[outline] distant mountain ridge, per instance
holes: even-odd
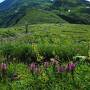
[[[15,3],[19,0],[6,0],[0,4],[0,11],[8,9],[11,7],[13,6],[11,5],[17,4]]]
[[[14,6],[21,7],[22,6],[26,6],[32,4],[37,4],[38,5],[43,4],[43,5],[48,2],[48,3],[52,2],[49,0],[6,0],[0,4],[0,10],[6,10],[12,8]]]
[[[90,2],[89,2],[85,0],[55,0],[55,1],[53,5],[53,9],[56,9],[57,10],[56,13],[58,15],[62,18],[70,23],[83,24],[90,24]]]
[[[84,0],[53,0],[55,1],[49,0],[5,0],[4,2],[0,4],[0,27],[6,27],[15,25],[20,24],[21,20],[23,22],[25,22],[27,19],[29,24],[44,23],[49,23],[47,22],[52,23],[50,22],[55,23],[64,23],[65,21],[71,23],[88,24],[90,24],[90,10],[89,6],[90,8],[90,3]],[[38,16],[38,17],[35,15],[33,14],[37,14]],[[48,15],[47,13],[48,11]],[[40,14],[42,15],[39,15]]]

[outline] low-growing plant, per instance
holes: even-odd
[[[13,45],[9,43],[10,44],[6,44],[1,47],[1,53],[4,57],[6,62],[10,62],[10,60],[13,60],[14,46]]]
[[[33,61],[31,60],[34,60],[34,57],[36,60],[36,55],[34,51],[33,50],[31,45],[21,44],[23,45],[18,45],[15,49],[15,53],[14,53],[16,60],[18,60],[25,63],[29,63]]]

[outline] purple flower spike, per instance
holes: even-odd
[[[57,68],[57,72],[60,73],[64,72],[65,70],[64,66],[58,66]]]
[[[36,68],[36,64],[34,62],[29,65],[30,69],[30,70],[34,70]]]
[[[0,67],[1,67],[1,70],[6,70],[7,69],[7,65],[4,63],[2,63]]]
[[[44,67],[47,68],[49,67],[49,62],[44,62]]]
[[[76,65],[75,64],[71,62],[71,63],[68,64],[66,70],[69,71],[73,71],[75,69]]]

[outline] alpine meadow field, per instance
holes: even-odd
[[[0,90],[90,90],[90,1],[86,0],[6,0],[2,1],[0,0]]]
[[[89,32],[90,25],[86,25],[66,24],[36,24],[32,25],[28,25],[28,27],[24,26],[19,27],[3,28],[0,29],[0,56],[1,68],[0,73],[1,71],[0,83],[1,81],[0,88],[2,90],[51,90],[89,90],[90,86],[90,59],[89,61],[90,53],[89,47],[90,39],[90,30]]]

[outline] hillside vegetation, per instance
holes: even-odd
[[[45,58],[49,58],[48,59],[58,54],[60,57],[61,58],[65,58],[64,54],[66,55],[67,53],[66,59],[67,57],[67,56],[71,58],[73,58],[71,57],[77,53],[77,50],[79,48],[80,48],[80,52],[78,52],[81,55],[87,55],[88,57],[88,46],[89,48],[88,44],[90,39],[90,33],[89,29],[90,27],[89,25],[85,25],[81,26],[83,25],[67,24],[37,24],[33,25],[28,25],[28,27],[24,26],[14,27],[3,29],[3,27],[0,31],[1,43],[1,47],[6,44],[6,46],[8,49],[7,44],[14,45],[12,46],[16,45],[17,46],[18,44],[22,46],[24,44],[28,44],[33,45],[31,44],[36,44],[38,49],[40,48],[37,46],[41,46],[39,47],[43,49],[46,48],[48,49],[45,50],[46,54],[50,54],[51,56],[46,55]],[[40,53],[44,55],[44,51],[41,52],[40,50],[39,54]],[[27,29],[28,29],[27,31],[26,33],[26,29]],[[50,50],[50,51],[47,50],[51,49]]]
[[[6,0],[6,1],[0,4],[0,90],[90,90],[90,3],[84,0],[53,0],[55,1],[45,0]]]
[[[0,27],[7,27],[16,25],[18,23],[26,21],[28,17],[29,22],[27,23],[32,24],[33,24],[37,23],[37,19],[39,23],[55,23],[59,22],[62,23],[66,22],[74,24],[88,24],[89,26],[90,22],[90,17],[89,13],[90,9],[90,3],[85,1],[86,0],[73,0],[75,1],[69,0],[56,0],[52,2],[53,1],[47,0],[19,0],[21,1],[16,0],[13,2],[10,1],[12,0],[7,0],[3,3],[2,3],[0,7],[3,10],[0,10]],[[34,13],[38,15],[36,17],[34,14]],[[8,5],[6,5],[7,3],[8,1]],[[4,6],[4,11],[3,9]],[[40,12],[40,16],[39,14]],[[35,16],[32,16],[33,15]]]
[[[43,10],[31,9],[33,10],[29,9],[26,11],[26,15],[16,24],[19,25],[17,24],[24,25],[26,21],[27,23],[32,24],[46,23],[65,23],[66,21],[62,19],[58,16],[55,14],[48,11]]]
[[[83,59],[86,57],[90,57],[89,45],[90,39],[90,25],[64,24],[55,24],[51,23],[53,24],[38,24],[18,26],[6,28],[0,28],[0,60],[1,64],[0,73],[0,89],[3,90],[30,90],[49,90],[64,90],[62,89],[69,90],[78,90],[76,89],[83,90],[89,90],[90,86],[89,82],[90,80],[90,59]],[[80,58],[74,59],[73,57],[78,55],[83,57],[79,59]]]

